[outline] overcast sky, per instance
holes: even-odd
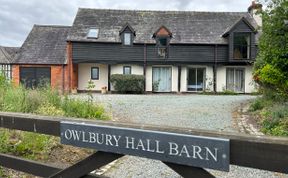
[[[72,25],[73,20],[79,7],[83,7],[107,9],[130,9],[153,10],[174,10],[197,11],[247,11],[248,6],[251,4],[251,0],[0,0],[0,45],[5,46],[21,46],[34,24],[44,24],[67,25]]]

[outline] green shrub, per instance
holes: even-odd
[[[46,103],[42,104],[36,111],[36,114],[50,116],[64,116],[65,114],[65,113],[60,107],[60,109],[50,103]]]
[[[263,109],[265,106],[263,100],[259,98],[256,99],[256,100],[252,102],[249,108],[249,111],[255,111]]]
[[[261,114],[263,118],[262,125],[262,131],[267,134],[279,136],[288,136],[288,104],[280,104],[278,103],[271,107],[265,112],[264,112]]]
[[[111,82],[116,91],[120,92],[121,93],[144,93],[144,87],[145,77],[142,75],[128,75],[118,74],[115,74],[111,75]]]
[[[96,119],[105,120],[109,118],[107,117],[109,116],[105,115],[104,109],[103,107],[92,102],[86,101],[77,100],[68,98],[69,97],[65,97],[64,99],[61,107],[64,112],[65,112],[65,116],[70,117],[74,117],[92,119]]]

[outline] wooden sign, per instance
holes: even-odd
[[[230,159],[229,161],[230,150],[229,139],[224,139],[191,135],[154,131],[128,128],[107,126],[84,123],[79,123],[63,121],[61,123],[61,143],[64,144],[71,145],[79,147],[96,149],[100,151],[144,157],[152,159],[185,165],[214,169],[225,171],[229,171],[229,167]]]

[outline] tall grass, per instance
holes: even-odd
[[[16,87],[12,85],[9,81],[5,80],[3,76],[0,76],[0,94],[1,92],[0,101],[0,111],[13,112],[31,113],[44,115],[61,116],[73,117],[82,118],[93,119],[97,119],[104,120],[109,118],[105,113],[104,108],[100,105],[95,104],[95,103],[88,100],[87,101],[72,99],[67,96],[63,96],[59,94],[59,92],[48,87],[39,88],[34,90],[26,89],[22,86]]]
[[[5,77],[0,74],[0,111],[28,113],[51,116],[61,116],[104,120],[110,118],[106,115],[103,107],[89,100],[86,101],[73,99],[62,95],[58,92],[48,87],[39,88],[34,90],[28,89],[21,86],[15,86],[11,82],[6,80]],[[56,142],[55,137],[32,133],[17,131],[8,131],[10,130],[0,128],[0,153],[8,153],[32,159],[46,159],[53,146]],[[3,173],[0,168],[0,178]]]

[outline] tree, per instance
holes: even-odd
[[[254,80],[264,88],[264,90],[271,90],[271,89],[282,96],[288,97],[288,26],[287,22],[288,18],[288,0],[269,0],[271,1],[266,1],[267,5],[266,9],[261,12],[263,22],[262,31],[259,42],[259,50],[254,67]]]

